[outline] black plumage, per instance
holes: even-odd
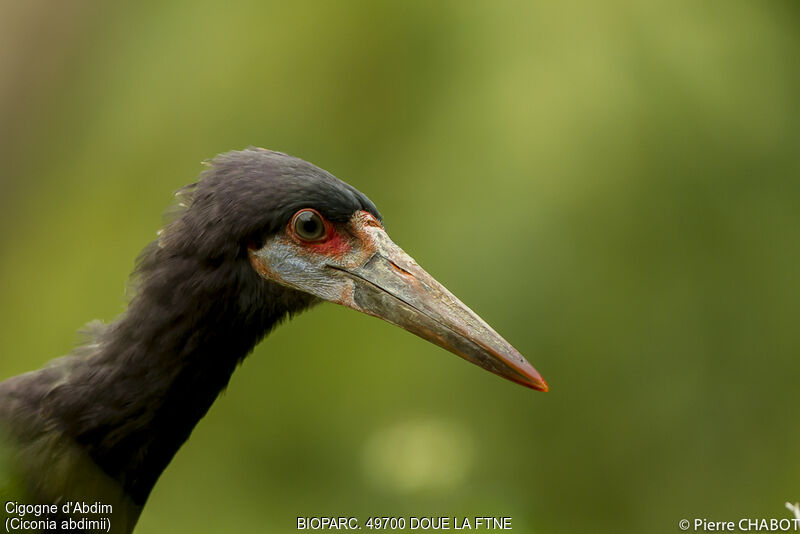
[[[368,219],[363,235],[380,226],[381,216],[369,198],[320,168],[285,154],[255,148],[217,156],[196,183],[179,193],[181,204],[159,235],[140,255],[133,279],[135,291],[127,311],[109,325],[93,324],[89,342],[44,368],[0,382],[0,435],[11,472],[0,485],[0,492],[16,493],[29,502],[100,501],[114,505],[115,526],[122,532],[131,530],[157,479],[226,384],[237,365],[277,323],[321,300],[313,290],[302,290],[284,276],[270,279],[266,268],[259,270],[255,252],[290,232],[292,218],[299,210],[314,209],[350,242],[356,243],[356,215]],[[397,297],[388,304],[401,310],[402,317],[380,310],[375,312],[323,294],[325,298],[383,317],[424,337],[431,337],[406,325],[408,313],[418,313],[410,298]],[[319,270],[338,284],[359,287],[365,275],[355,268],[352,275],[324,260]],[[316,245],[286,238],[286,243],[311,249]],[[471,360],[467,349],[446,347]],[[400,270],[402,259],[388,260]],[[404,269],[411,273],[416,266],[408,264]]]
[[[258,149],[252,149],[218,156],[196,184],[187,187],[180,196],[183,207],[140,256],[135,275],[136,291],[127,311],[110,326],[94,326],[90,343],[44,370],[15,377],[0,384],[0,414],[7,425],[21,424],[30,433],[30,423],[44,416],[81,447],[102,470],[120,483],[135,504],[143,505],[156,479],[228,382],[235,367],[282,317],[306,309],[315,299],[311,296],[260,278],[249,264],[246,249],[287,224],[294,211],[310,204],[333,221],[344,221],[360,208],[380,217],[373,203],[366,196],[316,166],[284,154]],[[46,497],[48,480],[33,488],[35,496]]]

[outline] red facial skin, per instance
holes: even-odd
[[[367,227],[374,227],[383,228],[380,222],[371,214],[365,211],[357,211],[347,223],[338,225],[334,224],[317,211],[311,208],[307,208],[297,212],[287,225],[287,234],[291,236],[294,241],[313,253],[334,257],[343,257],[352,251],[354,241],[365,242],[364,238],[366,237],[364,230]],[[296,218],[302,213],[308,211],[315,213],[323,222],[325,229],[325,235],[318,240],[310,241],[299,236],[295,229]]]

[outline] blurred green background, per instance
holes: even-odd
[[[457,2],[395,1],[108,2],[31,0],[0,3],[0,251],[0,379],[29,370],[71,350],[79,327],[95,317],[110,321],[125,308],[125,283],[140,249],[154,237],[174,190],[196,178],[201,161],[223,151],[257,144],[309,159],[362,190],[380,207],[392,238],[525,354],[550,382],[552,392],[540,395],[495,377],[397,328],[334,305],[324,305],[280,327],[258,347],[161,478],[141,518],[137,532],[293,532],[298,515],[374,515],[510,515],[516,532],[676,532],[681,518],[789,517],[782,503],[800,500],[800,387],[800,5],[796,2]]]

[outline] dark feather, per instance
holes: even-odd
[[[296,210],[311,206],[333,221],[345,221],[358,209],[380,216],[370,199],[330,174],[306,162],[281,153],[253,148],[216,157],[197,183],[182,190],[178,195],[181,206],[169,212],[169,220],[157,239],[142,250],[133,279],[133,296],[127,311],[108,326],[92,325],[92,340],[66,357],[55,360],[45,368],[0,383],[0,431],[14,454],[17,476],[22,479],[30,502],[59,502],[78,499],[97,491],[126,510],[131,529],[156,480],[227,383],[236,366],[268,332],[286,316],[304,310],[315,302],[314,297],[259,278],[247,259],[247,249],[285,226]]]

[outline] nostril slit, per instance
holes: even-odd
[[[413,277],[413,274],[405,269],[401,267],[391,260],[391,259],[387,258],[388,261],[393,268],[398,271],[402,274]]]

